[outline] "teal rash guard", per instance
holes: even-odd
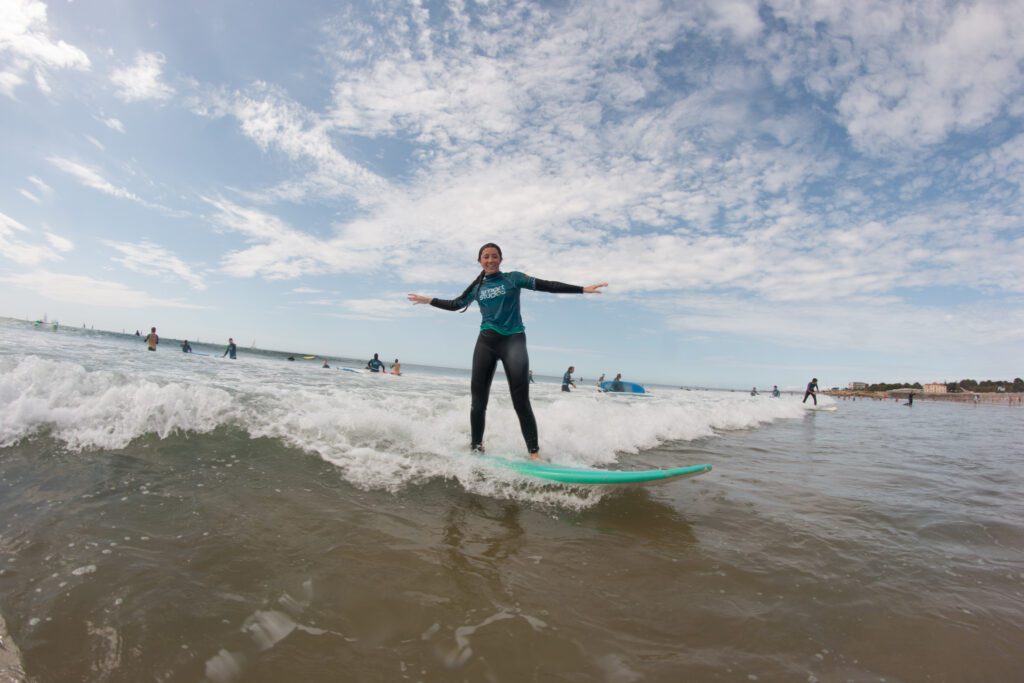
[[[583,293],[583,287],[558,282],[542,280],[517,271],[507,273],[499,272],[485,277],[482,282],[464,295],[451,300],[432,299],[431,306],[452,311],[464,308],[473,301],[477,302],[482,314],[481,330],[491,330],[504,336],[508,336],[526,331],[520,313],[520,291],[524,289],[554,293]]]

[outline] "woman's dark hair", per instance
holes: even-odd
[[[480,273],[475,279],[464,291],[460,296],[459,299],[467,296],[472,292],[474,288],[478,287],[484,278],[486,271],[482,270]],[[481,257],[484,250],[492,247],[497,250],[499,254],[499,258],[503,258],[502,250],[498,245],[492,242],[489,242],[480,247],[478,254],[478,262]],[[465,307],[459,312],[464,312],[468,309],[469,303],[467,303]]]

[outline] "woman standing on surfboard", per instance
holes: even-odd
[[[520,291],[524,289],[554,293],[574,293],[601,294],[600,289],[609,285],[602,283],[584,287],[538,279],[517,271],[501,273],[502,254],[500,246],[488,242],[478,251],[478,261],[483,270],[458,298],[445,300],[410,293],[407,298],[414,304],[428,304],[447,311],[466,310],[473,301],[477,302],[482,314],[482,322],[473,357],[471,388],[471,449],[481,452],[489,392],[498,361],[502,362],[508,381],[513,404],[531,459],[540,457],[536,422],[529,400],[529,364],[524,327],[520,312]]]

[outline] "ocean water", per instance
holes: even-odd
[[[1024,672],[1024,410],[1014,407],[820,399],[825,410],[810,411],[799,398],[659,388],[647,399],[604,395],[587,386],[566,395],[555,382],[531,388],[544,457],[561,464],[630,469],[711,463],[715,470],[696,479],[639,487],[613,488],[555,486],[493,470],[467,454],[469,387],[465,372],[405,366],[403,377],[366,375],[241,349],[238,360],[185,355],[172,345],[150,354],[136,337],[72,329],[36,329],[18,321],[0,320],[0,614],[18,646],[28,681],[592,681],[1010,681]],[[524,449],[505,386],[496,378],[488,418],[488,452],[521,458]]]

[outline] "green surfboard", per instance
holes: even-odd
[[[691,466],[646,470],[629,470],[625,471],[583,468],[577,468],[530,460],[511,460],[490,456],[476,456],[499,467],[511,470],[522,475],[567,484],[610,485],[645,483],[692,477],[707,473],[713,468],[709,463]]]

